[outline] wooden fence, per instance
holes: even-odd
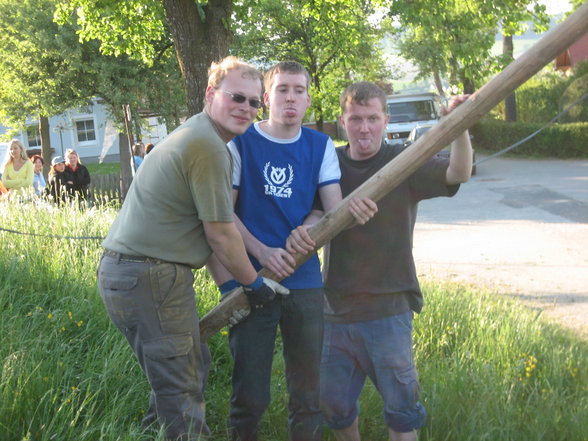
[[[90,187],[90,193],[92,196],[95,204],[103,204],[112,202],[121,203],[122,201],[120,187],[120,176],[117,172],[112,174],[92,175]]]

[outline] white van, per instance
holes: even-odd
[[[385,141],[389,144],[403,144],[414,127],[422,125],[432,125],[437,123],[440,117],[440,96],[434,93],[422,93],[418,94],[407,94],[389,95],[387,98],[387,111],[389,115],[389,121],[386,128]]]

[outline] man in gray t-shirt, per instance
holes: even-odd
[[[105,249],[98,272],[98,288],[112,321],[127,339],[150,383],[151,395],[148,410],[143,421],[144,426],[164,425],[168,439],[196,440],[210,432],[205,424],[203,389],[210,359],[207,347],[200,340],[192,268],[203,267],[212,251],[243,286],[252,306],[262,305],[273,299],[277,293],[288,294],[287,290],[275,282],[259,277],[248,259],[241,236],[233,222],[233,206],[231,190],[231,157],[226,143],[249,127],[261,105],[261,75],[255,68],[231,56],[210,67],[204,112],[192,117],[174,131],[145,159],[132,184],[122,207],[103,243]]]
[[[412,313],[421,311],[422,299],[412,256],[412,237],[418,201],[441,196],[453,196],[461,183],[469,180],[472,164],[472,150],[466,130],[453,142],[450,159],[434,157],[378,202],[378,212],[368,224],[347,229],[332,239],[325,253],[325,289],[328,307],[325,312],[325,329],[321,365],[321,406],[327,423],[333,430],[338,441],[360,441],[358,423],[359,399],[366,377],[370,377],[384,401],[384,415],[390,441],[416,441],[416,430],[425,424],[426,411],[418,400],[419,390],[412,349]],[[397,156],[401,150],[382,142],[387,121],[385,93],[373,83],[363,82],[350,85],[341,96],[341,122],[348,136],[349,145],[337,149],[341,171],[341,187],[343,196],[347,196]],[[455,100],[453,106],[463,101],[462,97]]]

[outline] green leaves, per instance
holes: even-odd
[[[127,0],[123,2],[115,0],[103,0],[99,1],[83,0],[58,1],[55,16],[57,21],[62,24],[72,21],[73,17],[80,27],[79,31],[80,41],[100,40],[100,49],[103,54],[118,56],[124,54],[148,64],[152,65],[162,47],[169,45],[170,40],[166,28],[164,12],[161,1],[155,0]]]
[[[77,33],[80,29],[74,17],[82,17],[82,21],[94,16],[81,9],[67,10],[76,3],[63,3],[53,0],[0,0],[3,13],[0,17],[0,27],[6,30],[6,38],[0,39],[0,56],[4,62],[0,64],[0,115],[8,125],[22,127],[29,116],[60,114],[70,108],[87,104],[92,97],[101,96],[115,118],[123,119],[120,111],[122,104],[130,103],[133,108],[152,110],[176,121],[184,103],[182,83],[172,51],[165,56],[153,57],[150,66],[131,58],[120,51],[118,56],[105,54],[98,41],[89,37],[80,39]],[[132,1],[125,4],[125,8],[133,8],[139,18],[150,17],[154,13],[142,10],[147,6],[145,2]],[[142,26],[141,20],[134,20],[135,29]],[[54,10],[59,18],[59,22],[54,21]],[[66,14],[72,21],[64,20]],[[101,15],[102,19],[108,21],[108,17]]]
[[[545,7],[536,0],[500,0],[496,1],[478,0],[450,0],[440,1],[419,0],[407,2],[391,2],[390,15],[398,21],[399,50],[403,56],[414,63],[423,77],[436,74],[448,76],[453,85],[459,85],[462,90],[468,85],[480,85],[484,80],[503,66],[501,58],[492,56],[490,51],[494,43],[495,34],[501,29],[505,36],[525,32],[525,21],[533,20],[537,31],[544,31],[549,20],[545,13]]]
[[[250,59],[266,67],[283,60],[297,60],[306,67],[313,78],[312,90],[313,105],[311,109],[317,120],[332,119],[338,114],[338,98],[344,86],[353,80],[379,79],[389,77],[379,46],[388,22],[371,16],[375,10],[372,2],[359,0],[296,0],[285,2],[274,0],[245,0],[235,4],[235,36],[234,51],[245,58]]]

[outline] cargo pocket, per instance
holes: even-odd
[[[110,274],[101,272],[98,281],[99,292],[112,320],[119,328],[130,327],[128,322],[134,316],[134,311],[137,307],[136,301],[131,292],[138,285],[138,277],[118,274]]]
[[[181,265],[171,264],[154,265],[150,270],[150,274],[153,299],[159,319],[162,333],[166,335],[172,335],[191,334],[196,332],[197,324],[197,313],[193,283],[193,278],[190,268]]]
[[[106,289],[109,289],[117,291],[126,290],[126,291],[130,290],[136,286],[138,282],[138,277],[134,276],[122,275],[111,275],[103,273],[99,281],[99,285]]]
[[[144,342],[145,368],[151,386],[156,393],[167,394],[174,394],[194,388],[194,380],[197,367],[193,353],[194,345],[194,340],[192,334],[178,334],[165,336],[150,340]]]

